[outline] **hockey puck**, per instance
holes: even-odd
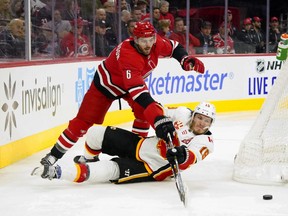
[[[264,201],[265,200],[269,200],[273,199],[273,196],[268,194],[264,195],[263,196]]]

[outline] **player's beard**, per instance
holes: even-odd
[[[140,53],[146,56],[148,56],[150,54],[152,47],[147,47],[149,46],[144,47],[144,48],[140,46],[136,43],[134,45],[138,51]]]
[[[143,52],[144,55],[149,55],[151,51],[152,47],[148,47],[144,48],[142,52]]]
[[[137,48],[140,53],[147,56],[150,54],[152,47],[147,47],[143,48],[138,45],[137,44]]]

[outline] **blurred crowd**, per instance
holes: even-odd
[[[100,0],[88,1],[66,0],[61,1],[53,0],[31,0],[31,52],[33,57],[78,57],[93,56],[106,57],[114,47],[122,41],[133,36],[133,29],[137,21],[148,21],[152,23],[160,36],[169,38],[177,41],[185,47],[189,54],[215,54],[256,53],[272,52],[276,52],[281,34],[285,32],[280,28],[278,16],[271,17],[269,28],[269,37],[268,42],[262,26],[262,18],[258,16],[247,17],[240,21],[240,25],[235,25],[232,10],[228,9],[226,18],[223,13],[218,15],[223,19],[218,24],[208,19],[197,19],[197,26],[190,30],[195,23],[190,18],[189,28],[186,24],[186,15],[182,16],[170,5],[171,1],[161,0],[118,0]],[[0,58],[25,58],[25,39],[25,13],[23,0],[0,0]]]

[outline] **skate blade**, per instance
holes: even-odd
[[[44,166],[40,167],[38,167],[34,168],[32,172],[31,171],[31,176],[41,176],[44,170]]]

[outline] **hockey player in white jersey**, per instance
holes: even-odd
[[[170,108],[165,108],[165,115],[169,116],[172,120],[177,133],[173,139],[174,149],[167,149],[165,141],[154,136],[145,138],[126,130],[115,127],[93,126],[88,131],[85,146],[85,152],[83,156],[76,156],[73,160],[77,163],[72,163],[68,165],[62,162],[52,166],[44,166],[38,167],[33,170],[32,175],[41,175],[46,168],[45,173],[49,170],[49,179],[61,179],[80,183],[85,181],[95,183],[106,182],[123,183],[153,181],[161,181],[172,175],[170,163],[174,163],[174,159],[176,155],[180,170],[184,170],[192,165],[201,161],[210,153],[213,152],[213,139],[212,134],[209,129],[215,120],[215,108],[213,104],[206,102],[201,102],[193,111],[186,107]],[[102,153],[114,156],[111,160],[95,160],[101,152]]]

